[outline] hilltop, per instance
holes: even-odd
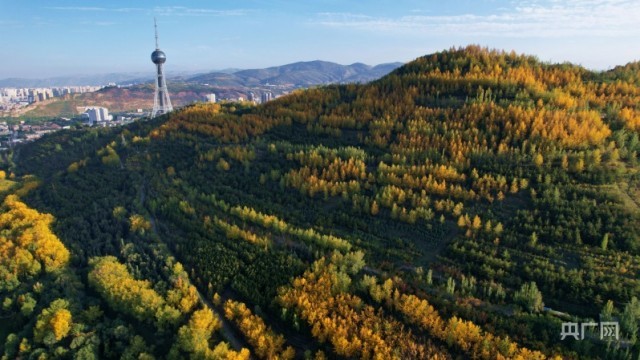
[[[96,356],[238,358],[329,358],[632,359],[640,352],[637,338],[640,315],[640,247],[639,88],[633,79],[633,65],[599,74],[574,65],[542,63],[534,57],[470,46],[426,55],[368,84],[331,85],[298,91],[260,106],[237,103],[191,105],[167,115],[119,128],[61,131],[15,149],[6,159],[6,192],[17,193],[4,201],[7,244],[2,267],[5,280],[0,289],[5,298],[1,316],[10,320],[0,325],[6,357],[46,354],[92,354]],[[618,320],[621,339],[608,346],[596,330],[582,341],[560,338],[563,321],[587,322]],[[52,230],[45,238],[37,237],[31,229]],[[39,250],[45,240],[53,244],[51,253]]]

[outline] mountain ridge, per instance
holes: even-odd
[[[360,63],[355,63],[348,66],[326,61],[316,60],[314,61],[304,61],[261,69],[254,69],[242,70],[229,74],[209,73],[190,78],[186,81],[215,84],[219,83],[227,86],[231,83],[242,86],[277,85],[291,84],[295,86],[305,86],[344,82],[369,81],[378,78],[381,71],[395,69],[403,63],[392,63],[373,66]]]

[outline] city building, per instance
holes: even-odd
[[[208,102],[212,103],[216,103],[216,94],[214,93],[210,93],[212,94],[207,94],[205,97],[207,101]]]
[[[261,103],[265,103],[272,100],[273,96],[273,94],[269,91],[265,91],[267,92],[263,92],[261,96]]]
[[[68,94],[77,93],[81,93],[97,91],[104,87],[98,86],[68,86],[65,87],[31,88],[0,88],[0,117],[5,116],[12,116],[31,104],[42,101],[48,100]]]
[[[89,123],[93,124],[99,122],[107,121],[111,121],[113,116],[109,115],[108,109],[102,107],[85,107],[85,113],[88,118]]]

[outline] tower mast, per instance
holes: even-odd
[[[157,22],[155,16],[154,19],[154,23],[155,35],[155,39],[156,49],[159,49],[158,40],[158,39]]]

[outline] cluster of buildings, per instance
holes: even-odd
[[[7,111],[21,108],[30,104],[43,101],[68,94],[91,92],[97,91],[103,88],[103,86],[68,86],[66,87],[29,88],[0,88],[0,110]]]
[[[23,120],[18,124],[9,124],[6,121],[0,122],[0,150],[4,150],[16,144],[35,140],[48,133],[54,132],[63,129],[69,128],[69,125],[62,125],[52,122],[48,122],[36,125],[26,124]]]
[[[57,120],[35,125],[28,124],[23,121],[17,124],[9,124],[5,121],[0,122],[0,151],[5,150],[17,144],[32,141],[38,139],[48,133],[70,128],[74,123],[71,119],[61,118]],[[127,124],[149,113],[143,113],[141,109],[134,113],[121,114],[115,117],[109,113],[109,109],[102,107],[86,107],[84,113],[80,114],[80,118],[74,118],[76,121],[81,119],[85,124],[89,126],[112,127]]]
[[[88,122],[92,125],[100,122],[109,121],[113,120],[113,116],[109,114],[108,109],[103,107],[85,107],[85,111],[82,115],[88,118]]]
[[[223,98],[219,100],[224,101],[235,101],[242,102],[247,101],[251,102],[255,104],[260,104],[268,102],[278,97],[273,95],[272,91],[262,91],[259,97],[252,91],[248,91],[246,98],[244,96],[240,96],[236,98]],[[211,93],[206,95],[205,96],[206,101],[214,103],[218,101],[217,97],[215,93]]]
[[[122,125],[129,123],[138,118],[148,115],[142,109],[138,109],[137,112],[121,114],[116,116],[109,114],[109,110],[104,107],[97,107],[94,106],[90,107],[86,107],[84,112],[80,116],[84,123],[89,126],[110,127]]]
[[[255,92],[249,92],[247,98],[248,101],[256,103],[265,103],[272,100],[273,98],[273,93],[269,91],[265,91],[264,93],[263,91],[260,97],[258,101],[258,99],[254,93]]]
[[[130,123],[144,116],[148,116],[148,112],[144,112],[141,108],[134,112],[118,114],[117,116],[109,114],[109,110],[104,107],[97,107],[93,106],[91,107],[85,107],[84,113],[80,114],[80,118],[87,126],[108,127],[112,127]]]

